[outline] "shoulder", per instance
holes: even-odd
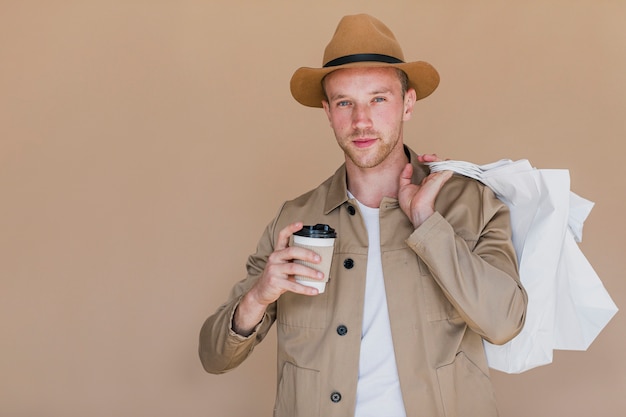
[[[331,176],[319,185],[313,189],[309,190],[298,196],[285,202],[284,205],[294,209],[301,207],[307,206],[312,203],[319,203],[323,201],[328,193],[333,177]]]
[[[285,203],[284,208],[298,211],[299,210],[314,211],[320,211],[327,214],[347,200],[346,168],[343,163],[333,174],[318,186],[311,190]]]
[[[508,212],[508,207],[501,201],[496,196],[490,188],[478,181],[461,175],[456,174],[447,181],[436,200],[435,209],[445,217],[449,218],[453,217],[459,219],[474,219],[480,223],[486,222],[495,215],[500,212]]]
[[[329,220],[329,216],[333,209],[347,200],[347,193],[345,183],[345,169],[339,168],[334,175],[328,178],[316,187],[292,199],[285,201],[280,208],[273,222],[273,228],[275,233],[291,223],[299,221],[308,224],[327,223]]]
[[[440,197],[443,201],[442,202],[448,201],[451,202],[461,200],[467,203],[472,202],[480,203],[485,199],[489,200],[493,199],[497,200],[497,198],[491,189],[479,181],[459,174],[454,174],[445,184],[440,193]]]

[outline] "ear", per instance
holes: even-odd
[[[322,100],[322,105],[325,112],[329,121],[330,122],[331,122],[330,107],[328,101],[324,100]]]
[[[407,121],[410,120],[413,112],[414,106],[417,100],[416,95],[415,89],[411,88],[405,93],[404,102],[404,106],[403,121]]]

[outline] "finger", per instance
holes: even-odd
[[[311,267],[298,262],[294,262],[286,264],[282,271],[284,273],[289,277],[298,276],[306,277],[311,279],[320,280],[324,278],[324,274],[321,272]]]
[[[426,154],[418,155],[418,161],[422,163],[427,162],[438,162],[443,161],[437,156],[438,155],[434,153],[432,154]]]
[[[275,301],[286,291],[294,291],[300,293],[304,290],[295,284],[295,275],[306,277],[317,280],[324,279],[324,274],[308,266],[299,263],[291,262],[286,263],[275,263],[267,265],[261,278],[255,284],[253,288],[256,295],[255,298],[261,303],[266,305]]]
[[[281,287],[284,285],[286,281],[297,275],[307,277],[313,279],[324,279],[324,274],[311,267],[300,262],[287,262],[285,263],[279,263],[268,265],[265,272],[266,282],[271,285]]]
[[[454,172],[454,171],[449,170],[439,171],[441,184],[442,185],[446,182],[453,176]]]
[[[275,275],[277,273],[284,275],[288,275],[283,268],[286,265],[291,265],[294,260],[315,264],[319,264],[322,260],[319,254],[310,249],[297,246],[288,246],[288,247],[276,250],[270,254],[266,268],[272,267]],[[277,270],[274,268],[280,268]]]
[[[445,171],[440,171],[430,174],[424,180],[422,185],[426,185],[428,182],[428,186],[440,190],[447,181],[452,177],[454,172],[449,170],[443,170]]]
[[[265,269],[272,272],[268,275],[274,276],[277,275],[286,276],[293,273],[288,269],[290,264],[291,266],[294,261],[311,263],[312,264],[316,264],[321,262],[320,256],[316,253],[308,249],[293,246],[274,251],[270,255]]]
[[[412,165],[408,162],[403,169],[400,175],[399,182],[400,187],[403,187],[407,185],[411,184],[412,179],[413,169]]]
[[[284,228],[279,232],[278,239],[276,245],[275,250],[279,250],[287,248],[289,243],[290,236],[294,233],[299,230],[303,227],[303,222],[296,222],[291,224],[290,224]]]
[[[257,291],[260,295],[260,299],[265,300],[266,303],[270,303],[276,300],[285,292],[294,292],[299,294],[312,295],[318,294],[317,290],[311,291],[311,288],[300,284],[295,281],[295,276],[307,277],[316,280],[320,280],[324,278],[324,274],[308,266],[292,262],[281,264],[275,264],[266,269],[267,277],[262,284],[257,281],[258,287]]]
[[[282,257],[287,260],[298,260],[306,262],[315,263],[320,263],[321,259],[320,255],[316,252],[310,249],[297,246],[291,246],[282,251],[284,252]]]
[[[285,286],[286,290],[291,292],[303,295],[313,296],[319,294],[319,292],[316,288],[307,286],[299,283],[295,281],[289,281]]]
[[[446,170],[446,171],[441,172],[441,184],[440,188],[442,188],[445,183],[453,176],[454,172],[450,170]]]

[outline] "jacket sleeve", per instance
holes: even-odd
[[[457,203],[463,201],[461,209],[452,210],[444,215],[436,212],[411,234],[406,242],[429,268],[431,274],[447,298],[471,329],[493,344],[504,344],[520,332],[525,322],[527,295],[519,279],[516,254],[511,239],[510,213],[507,206],[496,198],[492,191],[478,183],[464,185],[463,198],[457,198]],[[468,221],[478,225],[470,234],[458,225]],[[468,200],[468,192],[474,196]]]
[[[263,272],[269,256],[273,250],[273,237],[275,221],[268,225],[258,244],[256,253],[248,258],[247,267],[247,278],[237,283],[232,289],[228,301],[221,305],[214,314],[207,318],[201,329],[199,339],[199,354],[202,365],[207,372],[217,374],[223,373],[240,365],[251,353],[256,345],[264,339],[276,318],[276,302],[268,307],[261,321],[256,327],[251,335],[244,337],[234,332],[232,325],[233,316],[241,298],[252,286]]]

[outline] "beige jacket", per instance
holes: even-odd
[[[507,342],[521,330],[525,317],[527,297],[519,279],[515,254],[510,238],[511,231],[508,208],[486,187],[473,180],[456,175],[445,184],[436,201],[436,213],[415,230],[395,199],[385,198],[380,207],[381,252],[392,334],[400,381],[407,416],[443,416],[486,417],[498,415],[481,339],[498,344]],[[223,373],[239,365],[265,336],[273,323],[277,323],[278,351],[278,383],[274,417],[344,417],[354,415],[363,309],[368,238],[356,201],[347,198],[345,165],[319,187],[285,204],[260,239],[256,253],[247,262],[248,277],[234,286],[229,300],[207,319],[201,330],[199,350],[201,360],[208,373]],[[287,293],[267,309],[265,316],[252,335],[244,339],[231,330],[232,316],[241,296],[261,274],[280,230],[296,220],[306,224],[327,223],[338,232],[329,282],[324,293],[313,297]],[[417,162],[416,155],[407,148],[414,166],[414,182],[419,183],[429,170]]]

